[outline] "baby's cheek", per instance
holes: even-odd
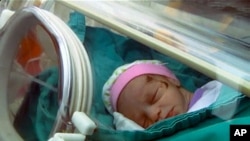
[[[188,109],[187,106],[181,105],[180,104],[177,110],[176,109],[177,115],[181,114],[186,113]]]

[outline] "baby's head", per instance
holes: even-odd
[[[158,121],[167,118],[183,113],[187,111],[190,99],[190,95],[186,90],[182,88],[179,81],[173,73],[165,66],[159,61],[155,60],[140,60],[133,63],[124,65],[116,69],[112,75],[109,79],[105,84],[103,88],[103,97],[104,103],[107,109],[111,114],[116,111],[122,114],[126,117],[132,120],[141,126],[145,128]]]

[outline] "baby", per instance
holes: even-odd
[[[170,70],[158,60],[139,60],[134,62],[117,68],[109,79],[104,85],[103,90],[103,100],[106,108],[114,117],[114,123],[117,130],[142,130],[159,121],[168,118],[181,114],[194,111],[211,105],[217,98],[219,94],[219,90],[222,84],[217,81],[212,81],[198,89],[193,93],[187,90],[181,86],[180,82]]]

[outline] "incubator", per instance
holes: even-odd
[[[249,16],[250,10],[242,5],[238,5],[232,2],[227,6],[231,8],[235,5],[242,10],[235,14],[224,10],[226,6],[221,2],[203,2],[209,5],[202,10],[196,7],[203,5],[196,2],[187,3],[185,0],[175,1],[168,0],[164,1],[79,1],[57,0],[32,0],[26,1],[0,0],[0,20],[0,84],[1,88],[0,95],[0,140],[48,140],[52,141],[115,140],[182,140],[187,137],[193,140],[205,140],[208,135],[214,134],[213,140],[220,140],[229,139],[229,126],[235,124],[247,124],[250,116],[249,110],[250,82],[250,54]],[[113,70],[118,66],[139,59],[159,59],[167,63],[184,83],[183,85],[192,90],[210,80],[215,79],[238,91],[237,94],[224,91],[216,104],[206,109],[160,122],[144,131],[116,131],[112,123],[112,116],[105,110],[100,93],[103,85]],[[218,128],[227,128],[227,131],[214,131]]]

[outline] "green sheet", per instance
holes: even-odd
[[[199,129],[199,136],[195,136],[191,135],[193,140],[198,140],[202,139],[206,140],[211,139],[220,140],[229,138],[228,131],[229,133],[229,124],[233,121],[238,120],[238,116],[248,112],[249,100],[237,92],[226,86],[224,86],[222,93],[216,104],[211,107],[192,113],[178,116],[172,119],[163,121],[156,124],[145,131],[116,131],[112,125],[112,117],[107,112],[104,107],[101,98],[100,100],[101,89],[104,83],[108,78],[116,67],[129,62],[140,59],[157,59],[167,63],[168,67],[171,68],[181,81],[184,87],[192,91],[198,87],[211,80],[211,79],[190,68],[176,60],[163,55],[149,48],[145,45],[139,43],[131,39],[113,33],[105,29],[93,27],[86,27],[85,32],[84,45],[90,55],[90,59],[94,68],[95,84],[95,90],[93,103],[93,107],[91,112],[91,116],[98,125],[98,128],[94,135],[89,138],[92,140],[120,140],[118,141],[127,140],[135,141],[144,140],[161,140],[178,139],[183,140],[190,135],[180,134],[178,133],[192,130],[193,131]],[[212,134],[216,132],[217,136],[213,136],[213,138],[206,138]],[[247,123],[246,118],[242,118],[240,123]],[[215,130],[219,126],[227,130]],[[232,109],[232,104],[234,107],[233,113],[228,109]],[[212,123],[218,126],[209,126]],[[76,13],[75,12],[76,16],[82,16]],[[170,123],[174,123],[170,127]],[[226,133],[228,137],[224,137]],[[229,113],[224,111],[230,111]]]

